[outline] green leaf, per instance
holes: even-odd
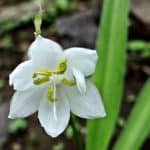
[[[98,54],[100,58],[97,65],[96,72],[93,78],[94,82],[98,88],[102,96],[106,110],[107,114],[106,118],[101,118],[96,120],[92,120],[88,122],[88,131],[86,147],[87,150],[107,150],[109,142],[113,134],[119,111],[122,94],[123,84],[124,78],[125,62],[127,37],[128,15],[129,0],[105,0],[103,10],[101,27],[99,30],[99,34],[98,38],[97,45]]]
[[[119,138],[114,147],[114,150],[138,150],[142,144],[144,140],[148,135],[150,132],[150,78],[146,83],[142,91],[137,99],[137,102],[133,109],[125,126]]]

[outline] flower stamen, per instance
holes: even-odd
[[[49,77],[45,76],[45,77],[35,79],[34,81],[33,79],[33,83],[36,85],[39,85],[43,83],[45,83],[49,81]]]
[[[68,78],[64,78],[60,81],[65,85],[70,86],[72,86],[76,85],[76,81],[75,80],[71,80],[73,81],[66,79]]]
[[[51,76],[52,74],[52,72],[46,69],[41,69],[39,70],[34,73],[33,74],[32,78],[36,78],[38,75],[47,76]]]
[[[32,78],[34,78],[33,83],[36,85],[40,85],[40,84],[48,82],[50,77],[52,74],[52,72],[48,70],[44,69],[41,69],[39,70],[34,73],[33,72]]]
[[[66,72],[67,66],[67,60],[65,59],[63,60],[61,60],[58,65],[56,69],[57,70],[52,71],[47,69],[40,69],[33,73],[32,78],[36,78],[38,79],[33,80],[33,83],[36,85],[40,85],[41,84],[49,81],[49,79],[51,76],[57,74],[55,75],[64,74],[65,70]],[[38,78],[37,78],[38,76],[43,76]]]
[[[47,90],[47,97],[49,102],[54,102],[56,99],[56,97],[54,97],[54,93],[55,89],[54,86],[49,86]]]
[[[57,66],[55,71],[52,73],[57,74],[64,74],[65,70],[66,72],[67,66],[67,61],[68,60],[65,59],[61,60]]]
[[[44,69],[40,69],[33,73],[32,78],[34,79],[33,82],[36,85],[40,85],[44,83],[49,82],[50,85],[47,90],[47,96],[48,102],[53,102],[54,104],[53,110],[55,117],[56,121],[57,119],[56,111],[55,108],[56,110],[55,106],[56,96],[56,84],[60,84],[61,83],[68,86],[72,86],[76,85],[76,83],[75,79],[71,80],[68,80],[65,76],[64,74],[67,68],[67,61],[68,60],[64,59],[60,61],[57,66],[55,70],[51,71],[53,70]]]

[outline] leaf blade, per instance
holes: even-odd
[[[150,103],[150,79],[149,79],[144,86],[143,90],[142,91],[137,99],[137,102],[134,107],[124,128],[119,138],[114,147],[115,150],[127,150],[125,149],[132,150],[138,150],[143,142],[144,140],[150,132],[150,107],[149,109]]]
[[[113,131],[119,110],[120,102],[122,94],[125,63],[125,59],[126,53],[125,51],[126,47],[127,27],[128,5],[128,0],[123,1],[117,0],[111,1],[113,0],[105,0],[104,3],[102,19],[101,27],[101,31],[99,30],[97,45],[98,55],[101,56],[98,62],[96,72],[94,76],[93,75],[93,80],[99,89],[102,95],[106,109],[107,113],[107,117],[102,119],[93,120],[88,122],[88,130],[86,150],[99,150],[99,149],[103,150],[107,149],[110,139],[113,133]],[[117,41],[116,38],[116,33],[117,35]],[[102,138],[98,139],[100,138],[102,134]]]

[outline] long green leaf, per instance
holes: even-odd
[[[122,95],[123,83],[124,78],[125,60],[126,53],[125,52],[126,46],[127,30],[128,6],[129,0],[105,0],[104,3],[102,18],[101,28],[99,32],[97,44],[97,48],[100,59],[97,65],[96,72],[93,78],[93,80],[99,89],[103,99],[107,114],[106,118],[94,120],[88,122],[88,131],[86,147],[87,150],[107,150],[109,142],[112,136],[115,125],[119,110],[120,103]]]
[[[138,150],[142,144],[144,140],[150,132],[150,78],[146,83],[144,87],[137,100],[137,102],[132,111],[127,122],[123,131],[120,136],[120,137],[114,147],[115,150]]]

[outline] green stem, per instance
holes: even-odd
[[[76,144],[78,150],[83,150],[82,143],[82,142],[79,129],[77,128],[76,123],[75,117],[71,116],[70,123],[71,126],[74,132],[74,134],[73,134]]]

